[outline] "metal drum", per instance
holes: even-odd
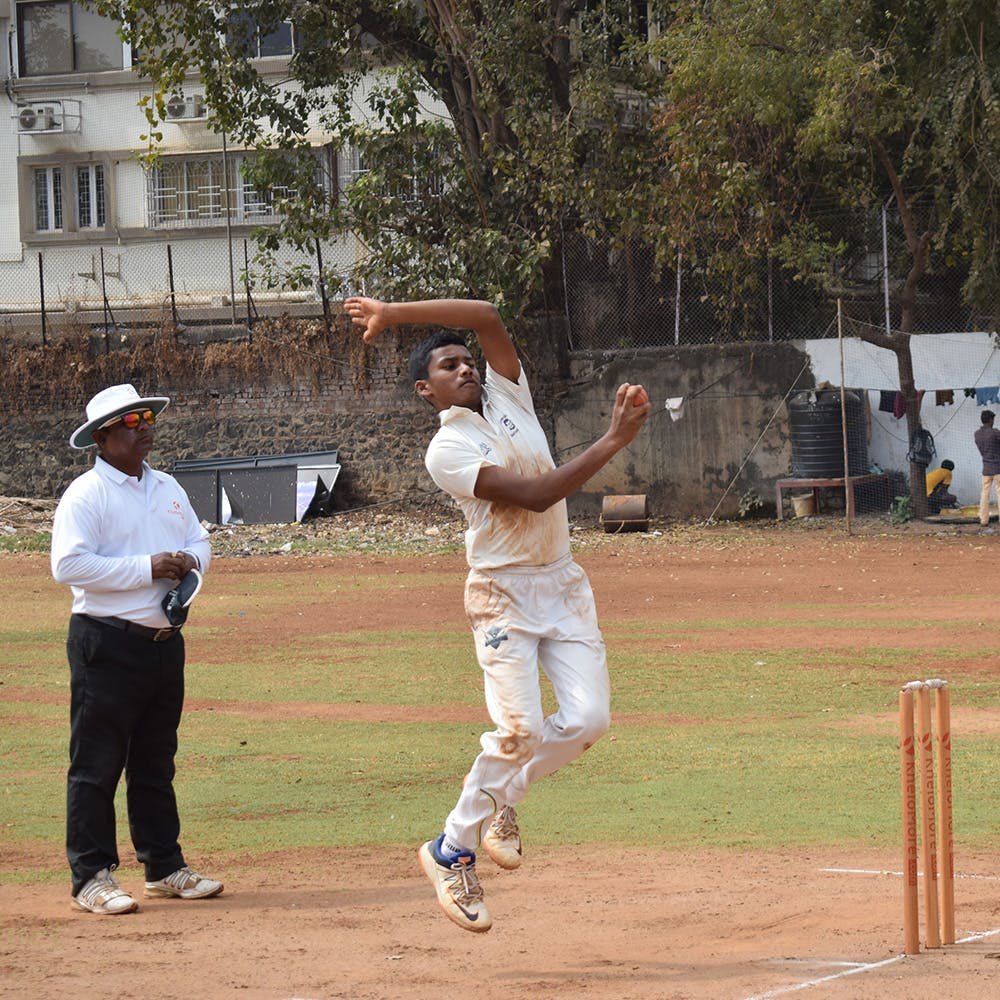
[[[603,499],[601,520],[606,533],[630,531],[648,531],[650,516],[647,495],[619,495],[617,496],[607,496]]]

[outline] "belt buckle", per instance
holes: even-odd
[[[165,628],[162,628],[156,631],[152,637],[152,641],[157,642],[165,641],[173,636],[177,630],[175,627],[169,627]]]

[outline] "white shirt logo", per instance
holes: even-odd
[[[499,421],[508,431],[512,437],[516,436],[518,432],[518,428],[511,419],[511,418],[504,414],[499,417]]]

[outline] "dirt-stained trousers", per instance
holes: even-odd
[[[446,837],[463,847],[474,850],[494,813],[505,805],[517,805],[533,782],[577,758],[606,732],[610,723],[610,689],[604,642],[599,629],[592,590],[585,573],[568,555],[556,563],[540,567],[516,567],[488,571],[470,570],[465,589],[465,604],[483,674],[487,708],[496,729],[481,736],[482,750],[468,772],[460,798],[444,824]],[[540,665],[552,685],[558,709],[544,718],[538,670]]]

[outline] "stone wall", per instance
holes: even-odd
[[[604,432],[617,386],[623,382],[642,383],[655,405],[648,423],[631,447],[622,452],[577,494],[572,507],[579,512],[598,513],[606,494],[646,494],[654,516],[688,517],[729,516],[738,512],[742,495],[755,494],[773,511],[773,481],[789,474],[791,450],[785,397],[792,386],[809,387],[814,383],[807,357],[794,343],[655,349],[615,354],[574,355],[570,367],[570,379],[555,410],[554,438],[560,462],[568,460],[584,444]],[[684,398],[682,417],[674,422],[664,405],[667,398]]]
[[[130,381],[142,394],[171,396],[171,403],[157,424],[152,464],[167,471],[179,459],[338,450],[342,469],[335,488],[336,505],[342,508],[436,489],[423,466],[424,449],[438,425],[435,411],[415,394],[405,375],[409,349],[427,331],[385,332],[375,346],[362,346],[359,334],[341,325],[325,335],[320,324],[303,327],[255,330],[252,340],[221,340],[218,330],[129,333],[111,347],[81,329],[49,348],[0,345],[0,496],[55,497],[93,461],[93,449],[78,452],[67,445],[70,434],[83,421],[87,399],[107,385]],[[517,336],[521,356],[543,387],[555,380],[562,360],[539,346],[551,333],[529,330]],[[538,408],[547,428],[551,423],[543,397]]]
[[[113,349],[79,331],[71,343],[31,349],[0,345],[0,496],[55,497],[91,463],[93,453],[70,450],[67,438],[82,420],[86,399],[103,386],[129,380],[143,393],[169,395],[173,401],[158,424],[153,464],[168,471],[176,460],[338,449],[343,467],[335,489],[336,506],[343,508],[434,490],[423,466],[423,452],[437,425],[435,412],[414,394],[405,376],[406,356],[418,332],[384,334],[376,347],[365,347],[343,327],[327,334],[314,326],[304,334],[289,329],[256,331],[252,341],[217,343],[218,333],[188,331],[180,335],[129,333]],[[623,381],[643,382],[655,404],[651,420],[638,439],[570,501],[571,512],[598,514],[604,494],[646,493],[656,516],[710,515],[732,481],[736,482],[718,513],[733,514],[743,493],[753,490],[767,501],[775,478],[788,474],[790,450],[784,396],[797,377],[803,387],[812,383],[804,355],[793,345],[735,345],[565,357],[543,345],[566,342],[552,327],[522,333],[517,341],[532,383],[538,412],[561,464],[605,431],[616,387]],[[687,397],[683,419],[673,422],[664,407],[665,398]]]

